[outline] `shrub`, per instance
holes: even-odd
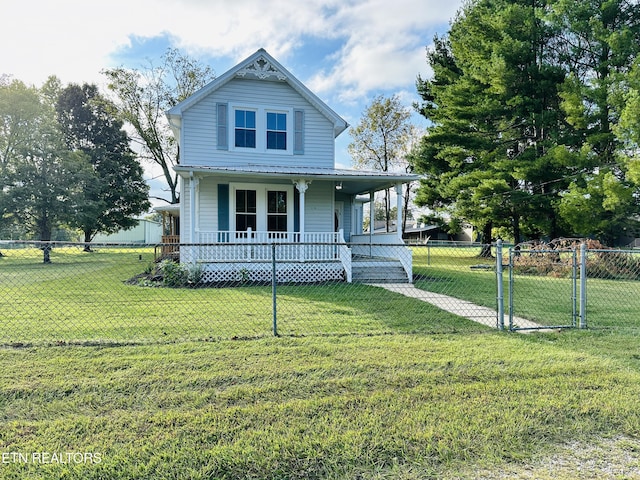
[[[194,265],[177,263],[171,260],[164,260],[158,264],[157,272],[162,278],[162,282],[164,286],[173,287],[193,287],[200,283],[202,276],[202,268],[198,265]]]

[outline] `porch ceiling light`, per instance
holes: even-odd
[[[336,190],[341,190],[343,187],[341,180],[340,182],[337,182],[335,186]]]

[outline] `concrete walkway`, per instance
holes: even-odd
[[[441,294],[421,290],[410,284],[396,284],[391,283],[387,284],[369,284],[381,288],[429,303],[443,310],[493,328],[497,328],[497,311],[490,308],[477,305],[467,301]],[[513,321],[515,325],[521,328],[527,328],[538,329],[541,331],[553,331],[549,329],[542,329],[541,325],[526,319],[514,316]],[[509,319],[507,314],[505,314],[505,329],[509,328]],[[532,330],[517,330],[520,332],[526,333]]]

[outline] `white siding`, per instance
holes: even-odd
[[[308,166],[330,168],[334,167],[334,145],[333,124],[307,101],[285,83],[272,81],[248,80],[236,78],[231,81],[183,112],[181,156],[181,165],[198,166],[240,165],[249,163],[267,165],[275,165]],[[305,111],[304,126],[304,155],[287,155],[268,153],[255,154],[235,151],[217,150],[216,107],[217,102],[259,106],[301,109]],[[229,132],[233,133],[231,112],[229,108]],[[288,141],[293,142],[292,136]]]
[[[308,232],[334,232],[334,213],[333,206],[334,186],[333,182],[315,182],[310,185],[305,195],[306,214],[305,219],[305,230]]]
[[[218,216],[217,212],[218,204],[218,193],[217,191],[218,185],[212,177],[211,177],[201,179],[199,190],[199,220],[200,218],[199,229],[202,231],[218,231]]]

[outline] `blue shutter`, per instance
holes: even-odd
[[[293,154],[299,155],[304,154],[304,110],[294,110],[294,137]]]
[[[217,103],[217,148],[220,150],[228,150],[228,107],[226,103]]]
[[[296,187],[295,189],[294,187],[294,198],[293,196],[294,204],[294,232],[299,232],[300,230],[300,196],[299,192]]]
[[[229,184],[218,184],[218,231],[229,231]]]

